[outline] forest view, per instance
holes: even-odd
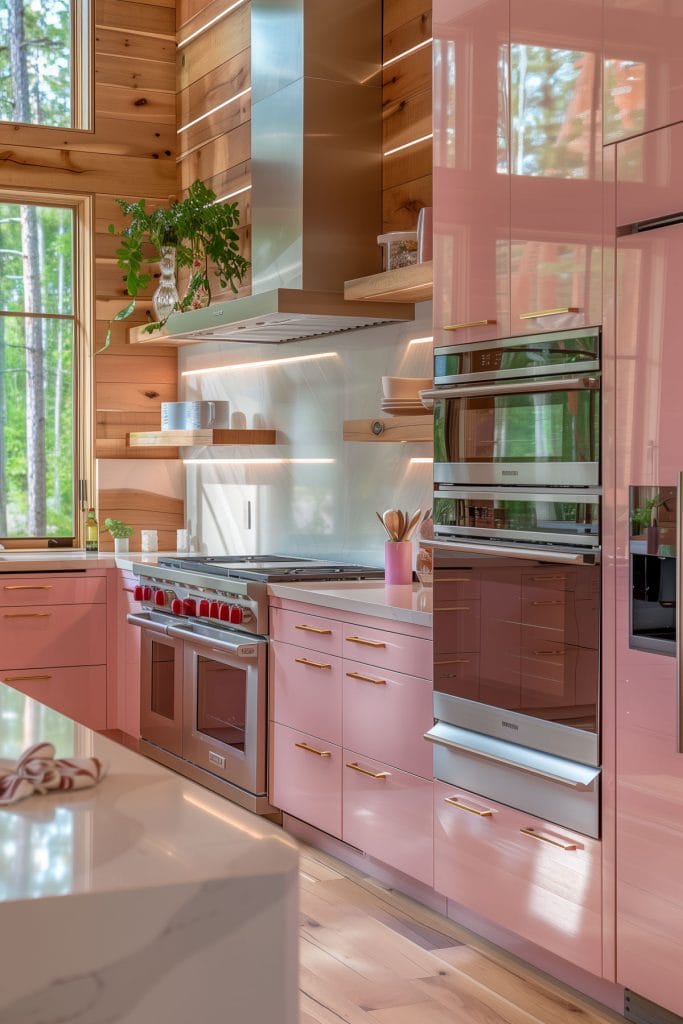
[[[0,537],[72,536],[74,532],[74,311],[73,292],[74,210],[41,203],[28,204],[0,192]],[[0,0],[0,120],[56,126],[72,125],[71,52],[71,0]]]

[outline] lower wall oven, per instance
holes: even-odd
[[[426,736],[434,745],[434,774],[440,780],[595,837],[599,837],[600,726],[600,607],[601,581],[598,549],[583,551],[572,547],[488,544],[454,539],[434,543],[434,712],[437,723]]]

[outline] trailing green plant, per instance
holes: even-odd
[[[126,524],[119,520],[111,518],[106,518],[104,521],[104,526],[114,539],[119,539],[130,538],[134,531],[134,527],[130,525]]]
[[[662,499],[661,495],[658,494],[647,500],[644,506],[634,509],[631,516],[632,522],[640,527],[645,528],[651,525],[653,514],[658,508],[664,508],[668,509],[668,499]]]
[[[239,222],[238,203],[216,203],[216,194],[199,179],[191,185],[185,198],[170,205],[147,211],[145,198],[133,203],[119,199],[114,200],[130,221],[119,233],[121,242],[116,254],[118,266],[124,271],[127,291],[133,300],[114,316],[112,322],[126,319],[134,311],[138,295],[146,288],[152,278],[151,266],[159,262],[162,246],[175,246],[177,269],[190,268],[187,289],[174,308],[179,313],[211,302],[210,267],[223,290],[229,288],[234,294],[251,264],[239,254],[239,237],[235,229]],[[143,330],[148,333],[161,329],[166,320],[146,324]],[[111,324],[103,348],[110,343]],[[107,229],[114,235],[118,233],[111,223]]]

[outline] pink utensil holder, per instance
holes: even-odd
[[[412,543],[405,541],[385,541],[385,583],[391,585],[410,585],[413,579],[412,570],[412,562],[413,550]]]

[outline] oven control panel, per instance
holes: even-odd
[[[164,581],[151,581],[147,583],[135,586],[134,598],[147,609],[162,612],[183,618],[189,618],[203,620],[214,625],[236,627],[255,633],[267,633],[267,625],[259,621],[259,602],[243,595],[235,595],[223,592],[199,591],[183,587],[174,582],[172,590]]]

